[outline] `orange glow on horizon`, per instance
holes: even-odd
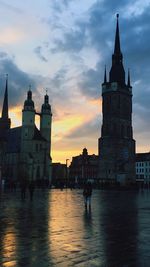
[[[96,105],[97,106],[101,106],[102,104],[102,99],[101,98],[99,99],[91,99],[88,101],[92,104]]]
[[[17,127],[21,125],[22,123],[22,106],[15,106],[17,107],[10,108],[9,113],[9,117],[11,120],[11,128]]]
[[[87,148],[90,155],[92,150],[92,154],[97,154],[97,140],[94,140],[90,139],[88,135],[83,139],[84,138],[71,139],[67,136],[76,130],[89,121],[93,119],[95,115],[94,110],[95,112],[95,109],[86,116],[86,114],[82,112],[81,111],[81,115],[79,109],[77,110],[78,114],[76,114],[70,115],[66,117],[64,116],[58,120],[54,121],[52,121],[52,147],[51,152],[52,158],[52,162],[58,162],[65,163],[66,159],[70,159],[70,163],[73,157],[81,154],[84,147],[85,146],[87,146]],[[22,125],[22,107],[23,106],[19,105],[17,106],[9,109],[9,118],[11,118],[11,128],[17,127]],[[137,153],[148,152],[149,150],[147,146],[147,144],[142,143],[137,145]],[[101,101],[97,100],[90,100],[91,104],[96,106],[100,105]],[[40,121],[40,117],[36,115],[35,120],[36,125],[39,129]]]
[[[70,116],[66,118],[62,118],[62,120],[56,121],[53,122],[52,128],[53,130],[52,139],[55,141],[60,139],[69,132],[77,127],[78,127],[84,122],[84,118],[83,116],[79,116],[73,115],[74,116]]]

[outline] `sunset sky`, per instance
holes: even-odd
[[[12,121],[12,127],[21,125],[21,116],[23,104],[25,99],[29,84],[31,83],[36,111],[40,111],[41,105],[47,88],[53,115],[52,134],[52,154],[53,162],[64,162],[72,157],[81,153],[83,148],[86,146],[90,154],[98,153],[97,145],[101,127],[101,84],[103,81],[104,69],[105,63],[109,72],[111,64],[111,58],[113,51],[116,22],[116,13],[120,14],[119,22],[120,26],[121,47],[124,58],[124,66],[126,70],[130,67],[131,75],[131,81],[133,88],[133,117],[134,137],[136,141],[137,152],[149,151],[150,127],[150,31],[149,23],[150,19],[150,0],[124,0],[120,1],[98,0],[30,0],[23,1],[15,0],[0,0],[0,103],[2,107],[4,91],[5,75],[7,72],[9,76],[9,102],[10,110],[9,115]]]

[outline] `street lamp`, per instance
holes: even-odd
[[[68,161],[71,159],[66,159],[66,187],[68,187]]]

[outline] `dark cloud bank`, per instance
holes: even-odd
[[[143,131],[149,130],[149,124],[148,124],[150,113],[149,108],[150,90],[149,86],[150,82],[150,30],[149,25],[150,7],[147,7],[141,14],[128,17],[125,18],[122,11],[129,4],[135,3],[135,1],[110,1],[106,0],[104,1],[96,1],[91,7],[88,12],[88,20],[77,19],[73,28],[64,32],[61,38],[55,38],[51,52],[54,53],[60,52],[67,53],[67,56],[71,56],[76,54],[80,55],[82,51],[85,47],[90,47],[95,49],[99,55],[95,68],[81,69],[81,73],[79,77],[78,84],[82,94],[89,98],[99,98],[101,93],[100,85],[103,81],[104,64],[107,64],[107,70],[109,71],[111,63],[111,56],[113,52],[115,25],[115,14],[119,12],[120,14],[120,24],[121,46],[124,57],[124,64],[126,71],[128,67],[130,67],[131,73],[131,79],[133,86],[133,103],[134,119],[135,130],[138,131],[144,127]],[[26,88],[29,84],[33,84],[33,90],[36,90],[36,79],[32,77],[28,74],[21,71],[15,64],[11,58],[7,57],[6,52],[0,52],[0,73],[9,73],[9,81],[11,104],[14,105],[18,103],[24,97]],[[66,104],[67,102],[67,95],[63,96],[63,87],[66,83],[66,73],[64,70],[60,70],[51,80],[52,91],[51,95],[55,97],[66,98]],[[54,10],[58,12],[60,17],[64,8],[69,6],[69,1],[65,0],[62,2],[54,1],[53,6]],[[34,51],[41,60],[46,62],[48,60],[42,55],[42,46],[37,46]],[[88,125],[84,125],[80,130],[83,134],[87,133]],[[97,127],[94,123],[89,129],[95,129]],[[0,98],[4,97],[2,89],[0,92]],[[78,136],[78,132],[73,132],[72,136]],[[4,88],[3,83],[1,88]]]
[[[96,1],[91,7],[88,12],[88,20],[77,19],[73,28],[64,33],[62,38],[55,39],[53,51],[58,52],[62,51],[63,53],[80,55],[84,47],[92,47],[98,52],[100,56],[97,60],[96,68],[90,68],[81,72],[79,79],[79,87],[83,95],[89,98],[100,98],[100,85],[103,81],[104,66],[106,63],[108,72],[109,72],[111,64],[111,56],[113,52],[114,38],[116,23],[115,18],[115,14],[119,12],[120,14],[120,26],[121,46],[124,58],[124,66],[126,70],[130,67],[131,75],[131,81],[134,86],[133,89],[133,111],[136,116],[134,121],[135,129],[139,130],[143,123],[145,127],[142,131],[149,130],[149,127],[147,122],[150,114],[149,108],[150,90],[149,86],[150,82],[150,29],[149,25],[150,11],[150,6],[147,7],[137,14],[133,11],[133,16],[124,15],[124,11],[128,5],[134,5],[136,1],[110,1],[107,0],[103,1]]]
[[[16,105],[26,97],[26,91],[28,90],[28,86],[31,85],[32,85],[32,90],[35,91],[36,91],[36,85],[34,79],[28,74],[19,69],[12,59],[4,52],[0,52],[0,73],[1,77],[0,81],[1,83],[0,98],[2,103],[3,97],[4,95],[6,74],[8,74],[9,92],[9,100],[10,106],[14,106]]]

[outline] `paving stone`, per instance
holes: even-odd
[[[0,194],[0,267],[73,267],[71,266],[81,267],[149,267],[150,257],[150,225],[149,221],[150,215],[150,191],[139,192],[121,191],[106,191],[94,190],[92,198],[92,208],[91,213],[89,210],[85,211],[83,201],[82,190],[71,190],[67,189],[62,191],[54,189],[45,191],[37,190],[35,193],[33,203],[27,198],[23,203],[20,199],[20,192]]]

